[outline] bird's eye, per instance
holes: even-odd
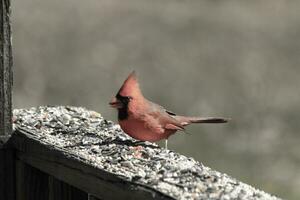
[[[128,99],[126,100],[132,100],[134,98],[130,96],[125,97]]]

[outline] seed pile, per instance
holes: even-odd
[[[169,150],[158,147],[155,143],[141,142],[133,139],[124,133],[119,126],[103,118],[99,113],[79,107],[62,106],[56,107],[45,107],[41,106],[36,108],[14,110],[14,129],[24,128],[34,133],[39,140],[49,143],[55,148],[68,150],[73,158],[79,159],[88,164],[116,175],[133,182],[150,187],[176,199],[219,199],[223,200],[236,199],[279,199],[236,180],[225,174],[215,171],[192,159]]]

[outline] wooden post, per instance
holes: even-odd
[[[10,14],[10,0],[0,0],[0,199],[11,200],[15,200],[15,174],[14,155],[14,151],[5,145],[6,142],[9,138],[12,132],[12,125],[11,121],[12,117],[12,100],[11,96],[12,92],[12,56],[11,37]]]
[[[0,137],[2,144],[8,139],[11,134],[12,127],[11,123],[12,113],[12,96],[11,98],[12,90],[12,57],[11,38],[10,15],[10,0],[0,0]]]

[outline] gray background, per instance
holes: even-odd
[[[116,112],[106,104],[117,91],[125,78],[133,69],[137,71],[144,94],[150,99],[179,114],[209,116],[225,116],[234,119],[227,125],[195,125],[188,128],[189,135],[177,134],[170,139],[168,148],[192,157],[211,167],[283,198],[300,199],[300,149],[299,142],[300,118],[299,95],[300,77],[300,2],[275,0],[267,1],[168,0],[90,0],[86,1],[78,0],[14,0],[13,4],[14,82],[14,106],[18,108],[49,104],[83,106],[100,112],[104,117],[116,121]]]

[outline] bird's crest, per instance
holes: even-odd
[[[141,95],[141,91],[139,85],[135,71],[132,71],[124,82],[118,93],[122,96],[134,96]]]

